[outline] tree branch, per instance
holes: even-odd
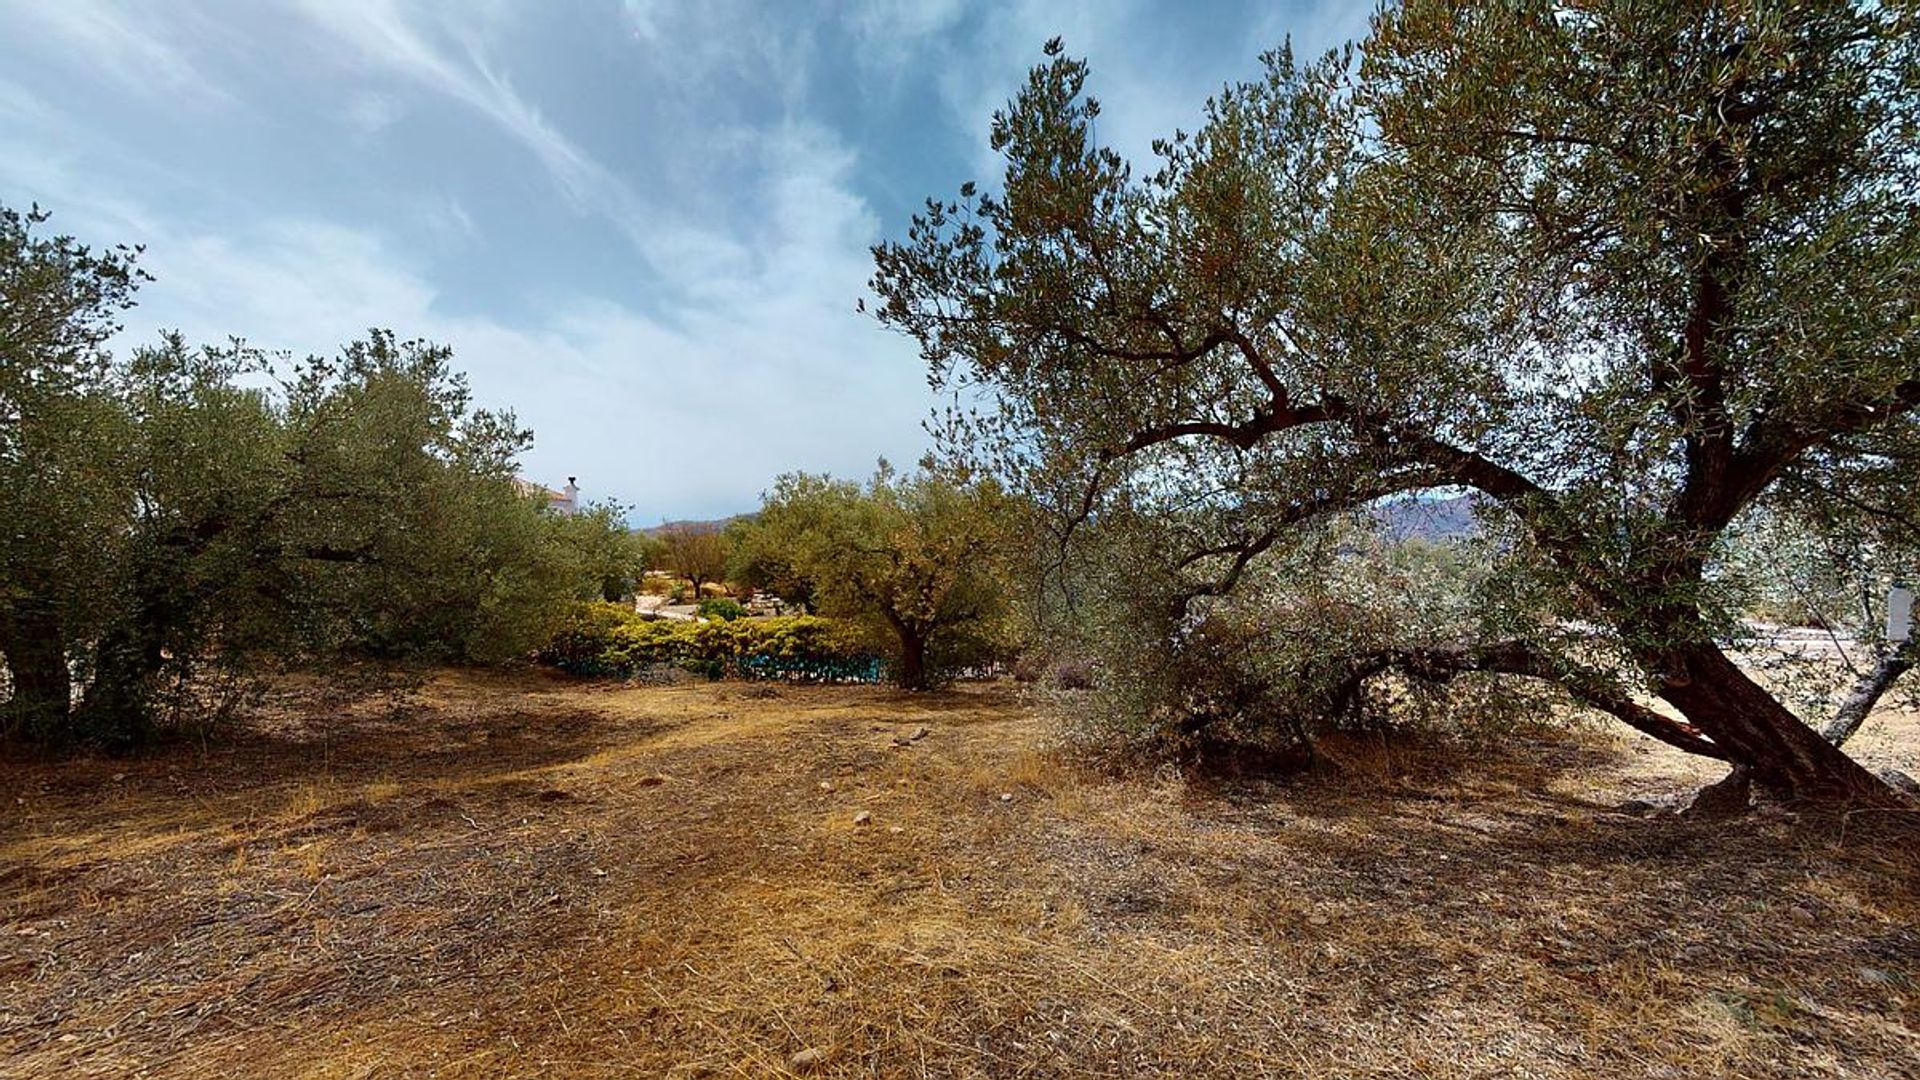
[[[1730,463],[1725,484],[1720,485],[1716,499],[1702,502],[1689,523],[1705,529],[1722,529],[1804,452],[1833,439],[1866,431],[1920,407],[1920,379],[1908,379],[1896,385],[1887,395],[1877,400],[1844,402],[1822,417],[1797,423],[1761,417],[1750,425]]]
[[[1876,669],[1863,674],[1821,734],[1836,747],[1842,747],[1856,732],[1881,698],[1920,658],[1920,639],[1910,637],[1886,655]]]
[[[1174,600],[1174,616],[1182,616],[1192,601],[1203,597],[1224,595],[1232,590],[1251,563],[1271,548],[1289,528],[1322,515],[1354,509],[1407,488],[1406,482],[1385,481],[1341,492],[1293,502],[1273,516],[1264,517],[1268,527],[1255,536],[1189,552],[1177,565],[1177,569],[1185,570],[1209,558],[1232,555],[1233,559],[1221,577],[1191,586]]]
[[[1414,678],[1442,682],[1458,674],[1473,671],[1507,674],[1541,679],[1559,686],[1578,702],[1607,713],[1647,735],[1689,753],[1729,761],[1729,754],[1690,724],[1670,718],[1637,703],[1613,678],[1560,660],[1524,641],[1508,641],[1486,645],[1451,649],[1418,649],[1382,654],[1371,659],[1376,665],[1370,674],[1396,669]]]

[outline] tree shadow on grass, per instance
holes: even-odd
[[[560,766],[675,726],[669,719],[612,716],[573,700],[542,699],[548,684],[523,677],[458,673],[451,687],[335,693],[301,680],[276,687],[260,706],[205,741],[180,741],[132,759],[91,757],[13,762],[6,766],[13,806],[0,806],[0,837],[71,836],[137,837],[162,831],[227,826],[278,810],[311,816],[356,803],[369,785],[429,807],[435,793],[486,788],[497,793],[536,795],[547,786],[525,775]],[[363,810],[335,814],[365,826],[379,815]],[[0,871],[17,858],[10,845],[0,845]]]

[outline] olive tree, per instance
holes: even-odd
[[[991,130],[1007,164],[1001,188],[929,203],[903,240],[876,248],[879,318],[919,341],[936,383],[984,405],[949,426],[950,446],[993,464],[1073,520],[1095,520],[1116,504],[1168,514],[1179,540],[1163,557],[1183,578],[1182,606],[1223,594],[1304,523],[1403,492],[1475,490],[1552,614],[1503,637],[1440,641],[1382,662],[1436,678],[1471,669],[1551,682],[1642,731],[1797,797],[1885,802],[1894,796],[1739,666],[1724,645],[1736,622],[1713,568],[1741,513],[1784,492],[1836,507],[1850,475],[1874,476],[1868,499],[1912,492],[1920,366],[1920,26],[1909,6],[1848,2],[1481,4],[1412,0],[1381,9],[1364,44],[1305,64],[1278,49],[1261,79],[1221,91],[1194,135],[1170,133],[1145,179],[1092,137],[1099,104],[1085,92],[1089,68],[1054,44]],[[1643,705],[1643,693],[1661,698],[1681,719]]]
[[[682,524],[665,526],[658,533],[660,563],[664,568],[689,581],[692,587],[694,601],[701,599],[706,584],[722,581],[728,574],[728,541],[723,531],[716,527]]]
[[[10,693],[0,723],[7,732],[51,730],[64,720],[74,685],[65,650],[70,635],[96,634],[113,612],[106,585],[112,574],[111,546],[95,542],[110,535],[126,510],[116,451],[126,436],[126,418],[107,389],[111,366],[103,344],[119,330],[117,315],[128,307],[143,275],[136,265],[138,250],[122,248],[96,253],[69,239],[38,234],[48,215],[36,208],[26,213],[0,206],[0,492],[0,654],[6,658]]]
[[[379,333],[279,374],[268,356],[240,345],[194,349],[173,334],[120,360],[103,348],[138,279],[128,251],[96,255],[71,240],[37,235],[44,215],[0,211],[0,486],[0,650],[10,685],[0,735],[50,741],[136,742],[168,723],[203,716],[218,675],[347,657],[486,660],[520,654],[535,645],[576,586],[546,517],[512,488],[513,460],[530,438],[508,415],[475,409],[445,347]]]
[[[626,509],[615,502],[597,503],[572,514],[554,514],[550,520],[555,539],[582,585],[577,599],[617,602],[632,596],[655,556],[648,538],[626,525]]]
[[[1007,602],[1003,579],[1007,497],[996,483],[977,480],[957,480],[927,471],[902,476],[884,463],[866,485],[803,473],[780,477],[746,537],[757,551],[774,552],[792,579],[808,582],[809,596],[824,614],[855,623],[891,655],[894,681],[905,690],[927,690],[957,669],[992,660]]]

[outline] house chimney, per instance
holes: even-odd
[[[577,511],[577,498],[579,490],[576,477],[569,476],[567,486],[562,490],[565,497],[565,512],[571,515]]]

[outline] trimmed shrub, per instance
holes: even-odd
[[[736,600],[729,597],[715,597],[700,601],[697,611],[701,617],[729,622],[745,617],[747,612],[744,606]]]
[[[581,675],[607,675],[619,673],[608,666],[608,650],[619,630],[633,622],[639,621],[633,611],[620,605],[603,602],[584,602],[571,605],[560,625],[535,655],[539,662]]]
[[[559,630],[537,656],[539,661],[575,674],[602,677],[628,677],[649,668],[672,667],[714,678],[729,676],[800,681],[867,682],[880,680],[885,666],[840,624],[825,618],[803,615],[769,618],[704,621],[650,620],[614,604],[576,604]]]

